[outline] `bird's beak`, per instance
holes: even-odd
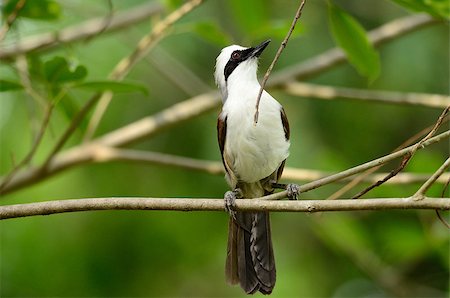
[[[263,42],[257,46],[252,48],[253,49],[251,53],[251,57],[259,57],[267,46],[271,41],[270,39]]]

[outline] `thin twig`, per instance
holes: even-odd
[[[2,27],[0,29],[0,41],[2,41],[6,36],[6,35],[17,18],[20,11],[21,10],[22,10],[26,3],[26,0],[19,0],[16,4],[12,12],[8,15],[6,20]]]
[[[438,177],[440,177],[446,170],[450,165],[450,156],[433,175],[424,183],[414,195],[413,197],[417,200],[422,200],[425,195],[426,191],[434,184]]]
[[[254,125],[256,125],[258,121],[259,109],[260,100],[265,86],[271,72],[275,64],[278,60],[282,52],[287,45],[289,39],[295,27],[298,20],[301,16],[302,11],[305,4],[306,0],[302,0],[296,12],[296,14],[293,20],[290,28],[286,36],[282,42],[273,60],[265,74],[256,100],[254,119]]]
[[[325,86],[299,82],[289,82],[283,86],[283,91],[284,91],[291,95],[305,97],[329,100],[340,98],[353,99],[370,102],[374,101],[393,104],[404,104],[417,105],[436,108],[446,108],[450,103],[450,96],[435,94],[427,94],[389,91],[361,89]]]
[[[45,33],[27,37],[12,44],[7,46],[3,45],[0,48],[0,60],[10,60],[17,56],[37,51],[46,51],[54,49],[61,45],[75,42],[81,40],[86,40],[93,36],[97,36],[100,32],[111,32],[126,28],[137,23],[147,20],[150,17],[163,11],[163,6],[157,0],[134,7],[127,11],[114,15],[106,28],[104,28],[105,21],[110,17],[94,18],[78,24],[64,28],[59,31]]]
[[[353,178],[350,182],[340,189],[332,194],[326,199],[337,199],[356,186],[365,179],[365,177],[373,173],[383,166],[381,165],[367,170],[363,173]],[[434,127],[434,123],[432,126],[427,127],[410,137],[391,152],[392,153],[399,150],[403,149],[408,146],[416,142],[420,139]],[[382,175],[378,180],[380,180],[387,175]],[[398,178],[398,174],[396,177]],[[427,178],[428,179],[429,175]]]
[[[413,147],[411,151],[406,154],[398,167],[390,172],[387,176],[382,179],[374,184],[361,191],[352,198],[355,199],[359,198],[374,188],[381,185],[396,175],[404,169],[407,165],[415,153],[422,144],[433,136],[442,124],[450,109],[450,104],[443,111],[437,120],[435,124],[428,134],[417,143]]]
[[[109,210],[149,210],[194,211],[224,211],[224,199],[180,198],[92,198],[65,200],[60,200],[32,203],[0,206],[0,220],[39,215],[47,215],[59,213],[86,211]],[[243,211],[267,211],[290,212],[304,212],[347,211],[376,210],[411,209],[433,209],[450,210],[450,199],[446,198],[426,198],[417,202],[411,198],[382,198],[380,199],[350,200],[310,200],[288,201],[274,201],[251,199],[242,199],[236,200],[236,209]]]
[[[450,229],[450,225],[441,215],[439,211],[439,209],[436,209],[435,211],[438,218],[444,226],[445,226],[449,229]]]
[[[393,153],[382,157],[352,168],[346,170],[306,184],[300,185],[300,193],[305,192],[342,179],[362,172],[370,168],[386,163],[395,159],[403,156],[417,149],[416,145],[413,145]],[[422,144],[418,149],[421,149],[425,146],[434,143],[450,136],[450,130],[448,130],[422,143]],[[287,197],[287,191],[281,191],[283,192],[276,193],[263,197],[265,199],[283,199]]]
[[[156,24],[151,32],[143,37],[138,43],[133,52],[128,56],[122,59],[116,66],[109,76],[110,79],[120,81],[128,74],[132,67],[144,57],[148,52],[162,37],[169,28],[176,22],[201,4],[202,4],[203,0],[190,0],[180,7],[171,13],[165,18]],[[84,140],[86,141],[92,138],[112,98],[113,94],[110,92],[104,92],[99,101],[91,119],[89,122],[86,134],[85,133]]]
[[[0,194],[3,190],[8,184],[17,172],[26,165],[32,160],[42,140],[49,123],[50,117],[52,113],[54,107],[54,103],[49,103],[45,112],[43,121],[36,137],[29,152],[21,162],[13,167],[13,168],[1,182],[0,185]]]

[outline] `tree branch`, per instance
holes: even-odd
[[[450,156],[435,173],[425,182],[413,196],[416,200],[420,200],[424,198],[426,192],[436,181],[447,169],[450,165]]]
[[[55,32],[49,32],[28,37],[11,45],[0,48],[0,60],[9,60],[21,55],[36,51],[46,51],[54,49],[62,44],[72,43],[81,40],[88,39],[102,32],[111,32],[126,28],[132,25],[146,20],[150,17],[163,11],[163,7],[158,1],[153,1],[149,3],[135,7],[127,11],[116,14],[109,20],[109,16],[91,19],[86,21],[60,30]],[[108,21],[106,28],[105,21]]]
[[[127,75],[134,65],[142,59],[148,52],[162,37],[167,30],[176,22],[201,4],[202,4],[203,0],[190,0],[174,11],[161,21],[156,24],[150,33],[141,38],[134,50],[130,55],[124,58],[119,62],[111,73],[109,78],[113,80],[122,80]],[[95,132],[113,96],[113,92],[105,92],[101,96],[91,119],[88,125],[87,131],[84,139],[87,140],[91,139]]]
[[[225,173],[222,163],[217,161],[213,161],[203,160],[174,155],[156,152],[128,149],[122,149],[110,147],[103,147],[97,146],[92,153],[93,155],[92,162],[107,162],[118,161],[135,162],[139,164],[149,164],[169,166],[190,170],[198,171],[214,175],[224,175]],[[298,181],[310,181],[320,179],[327,176],[332,175],[332,173],[310,169],[302,169],[286,167],[283,172],[282,179]],[[401,184],[424,183],[430,176],[430,174],[404,173],[400,173],[387,183],[394,184]],[[385,173],[377,173],[363,178],[361,182],[370,183],[378,181],[388,174]],[[439,177],[435,182],[445,184],[450,177],[450,173],[446,173]],[[341,181],[348,181],[347,177]]]
[[[224,199],[162,198],[88,198],[82,199],[62,200],[0,206],[0,219],[7,219],[40,215],[47,215],[59,213],[86,211],[111,210],[159,210],[182,211],[224,211]],[[351,211],[375,210],[410,209],[433,209],[450,210],[450,199],[446,198],[425,198],[419,201],[409,198],[384,198],[382,199],[346,200],[310,200],[288,201],[274,201],[251,199],[242,199],[236,200],[236,204],[237,210],[246,211],[263,211],[298,212]]]
[[[363,164],[338,173],[330,176],[328,176],[300,186],[300,192],[302,193],[342,179],[362,172],[368,169],[385,163],[395,159],[403,156],[426,146],[439,141],[450,136],[450,130],[447,131],[427,140],[428,141],[423,142],[421,147],[417,147],[416,144],[382,157]],[[281,192],[272,194],[264,197],[264,199],[282,199],[287,197],[287,191],[283,191]]]
[[[364,101],[371,101],[395,104],[401,104],[418,105],[436,108],[444,108],[450,104],[450,96],[438,94],[433,94],[413,93],[389,91],[360,89],[326,86],[322,86],[314,84],[295,82],[289,82],[282,87],[285,92],[291,95],[305,97],[330,100],[339,98],[354,99]]]

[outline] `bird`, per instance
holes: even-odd
[[[222,49],[216,60],[214,75],[222,100],[222,108],[217,121],[217,136],[223,164],[226,172],[225,177],[231,190],[224,194],[225,209],[229,214],[227,254],[225,268],[226,281],[230,284],[239,284],[247,294],[253,294],[258,291],[264,294],[272,293],[276,280],[276,269],[271,234],[269,212],[245,212],[236,210],[236,199],[247,198],[257,198],[273,193],[276,188],[287,189],[289,198],[296,199],[299,193],[299,186],[295,184],[282,184],[278,183],[283,171],[286,160],[289,154],[290,140],[290,129],[285,110],[280,103],[264,90],[260,102],[258,123],[254,124],[255,103],[261,87],[257,75],[259,57],[271,41],[267,40],[254,47],[245,47],[238,45],[231,45]]]

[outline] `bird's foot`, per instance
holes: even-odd
[[[239,199],[243,197],[242,191],[238,188],[237,188],[233,191],[227,191],[224,196],[225,210],[232,218],[236,220],[236,199]]]
[[[290,200],[297,200],[300,193],[300,186],[296,184],[284,184],[272,182],[272,187],[278,189],[283,189],[287,191],[287,198]]]
[[[286,185],[287,196],[289,200],[297,200],[300,193],[300,189],[299,185],[290,183]]]

